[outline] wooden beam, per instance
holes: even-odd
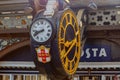
[[[29,3],[29,0],[2,0],[1,2],[0,0],[0,5],[13,4],[18,4],[25,3]]]
[[[12,11],[23,10],[27,7],[30,6],[29,1],[27,0],[7,0],[3,1],[0,1],[0,12],[5,11]]]
[[[4,34],[17,33],[29,33],[29,29],[27,28],[20,28],[22,29],[16,28],[12,28],[14,29],[0,29],[0,34]]]

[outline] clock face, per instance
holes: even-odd
[[[31,29],[31,35],[34,40],[38,42],[46,42],[49,38],[50,40],[50,38],[52,34],[52,26],[50,22],[44,19],[39,19],[37,20],[32,24]]]

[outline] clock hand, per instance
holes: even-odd
[[[36,31],[34,34],[34,36],[35,36],[39,34],[40,33],[44,32],[44,29],[43,29],[39,31]]]

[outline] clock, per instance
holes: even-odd
[[[46,19],[42,18],[41,18],[39,19],[38,19],[34,21],[33,22],[31,26],[31,30],[30,30],[32,38],[37,42],[43,43],[47,41],[51,38],[53,30],[53,27],[50,21]]]

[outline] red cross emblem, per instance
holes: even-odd
[[[46,63],[51,61],[51,58],[49,52],[49,48],[47,48],[44,46],[40,46],[40,47],[36,49],[37,53],[38,61],[43,62],[41,63]]]

